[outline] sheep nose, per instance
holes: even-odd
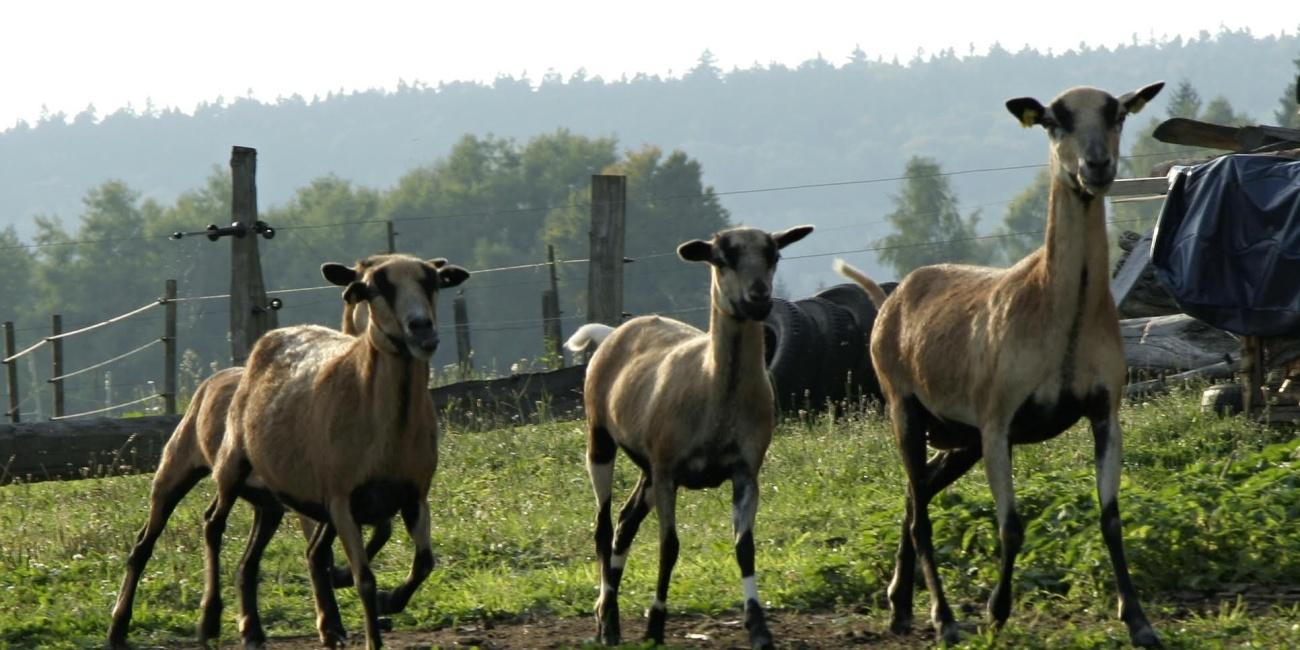
[[[769,288],[765,286],[757,286],[751,287],[747,294],[747,300],[754,302],[764,302],[771,299],[771,292]]]
[[[1085,159],[1081,175],[1083,179],[1090,184],[1097,185],[1104,185],[1110,183],[1114,177],[1111,158],[1107,157],[1105,158],[1095,158]]]
[[[415,318],[408,320],[408,327],[413,333],[418,332],[422,332],[432,330],[433,326],[432,320],[428,318]]]

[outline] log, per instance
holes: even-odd
[[[1230,378],[1240,369],[1239,362],[1234,360],[1222,362],[1156,379],[1131,383],[1125,387],[1125,398],[1148,397],[1165,392],[1174,387],[1184,385],[1192,380],[1201,381],[1221,380]]]
[[[1164,373],[1177,372],[1199,368],[1222,362],[1228,357],[1235,358],[1240,356],[1241,344],[1237,337],[1184,314],[1126,319],[1120,322],[1127,363],[1130,371],[1142,373]]]
[[[0,486],[18,480],[29,482],[59,479],[97,478],[107,476],[151,472],[156,468],[163,447],[180,419],[180,414],[129,418],[98,417],[56,421],[0,425]],[[583,384],[586,366],[573,366],[554,371],[516,375],[499,379],[463,382],[431,389],[431,394],[440,417],[462,429],[481,429],[523,424],[545,417],[581,418]]]

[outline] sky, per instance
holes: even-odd
[[[567,78],[579,69],[610,79],[637,74],[682,74],[709,48],[723,69],[776,62],[792,65],[819,55],[838,65],[858,46],[872,58],[910,60],[918,51],[935,52],[951,47],[960,55],[985,52],[995,42],[1013,51],[1025,46],[1060,52],[1084,42],[1096,47],[1209,31],[1248,28],[1256,35],[1294,33],[1300,25],[1300,2],[1289,0],[1262,2],[1115,2],[1103,0],[1060,2],[990,0],[907,2],[801,0],[797,2],[678,0],[585,2],[462,0],[447,2],[248,0],[97,1],[11,0],[0,6],[0,131],[43,112],[76,114],[92,104],[101,117],[124,106],[191,109],[201,102],[247,96],[267,101],[296,94],[309,98],[331,91],[395,87],[399,81],[491,80],[500,74],[526,75],[535,82],[551,69]]]

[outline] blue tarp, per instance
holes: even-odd
[[[1186,313],[1219,328],[1242,335],[1265,336],[1300,335],[1300,161],[1273,156],[1228,155],[1178,173],[1166,199],[1153,238],[1151,259],[1158,277]]]

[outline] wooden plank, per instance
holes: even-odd
[[[1161,195],[1167,194],[1169,183],[1167,177],[1142,177],[1139,178],[1116,179],[1107,193],[1108,197],[1113,198]]]
[[[614,175],[593,175],[591,190],[591,214],[587,320],[616,326],[621,322],[623,307],[623,271],[626,194],[626,177]]]
[[[234,224],[243,228],[242,234],[232,237],[231,292],[230,290],[232,365],[244,365],[249,352],[258,338],[267,331],[278,326],[275,311],[266,308],[268,303],[264,286],[258,249],[258,236],[254,231],[258,215],[256,185],[256,150],[248,147],[234,146],[230,162],[232,173],[232,215]]]

